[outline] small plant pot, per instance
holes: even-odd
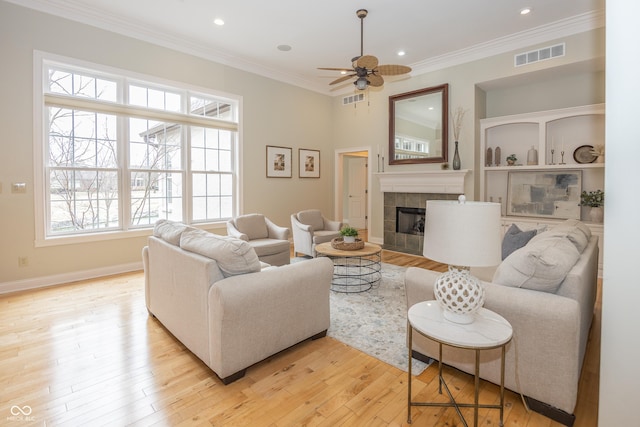
[[[343,236],[343,241],[346,243],[354,243],[356,239],[356,236]]]

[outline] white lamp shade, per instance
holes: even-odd
[[[426,218],[423,255],[432,260],[450,265],[470,267],[484,267],[498,265],[501,261],[501,208],[500,203],[447,201],[439,200],[426,202]]]

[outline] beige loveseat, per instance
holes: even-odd
[[[507,345],[505,383],[508,389],[522,393],[531,408],[567,425],[572,425],[574,418],[573,414],[577,399],[578,385],[595,304],[597,285],[598,253],[597,237],[592,235],[585,225],[573,220],[569,220],[553,228],[538,234],[525,245],[505,258],[492,276],[485,271],[475,272],[478,277],[487,281],[483,282],[486,297],[484,307],[502,315],[511,323],[514,331],[513,340]],[[434,299],[433,285],[440,273],[414,267],[407,269],[405,280],[407,303],[408,308],[421,301]],[[443,346],[443,362],[473,375],[474,369],[474,352]],[[481,351],[480,377],[499,385],[500,350]],[[438,358],[438,345],[418,334],[413,334],[413,353],[418,358]]]
[[[230,237],[217,235],[166,220],[159,220],[143,252],[146,304],[149,311],[171,333],[220,377],[225,384],[242,377],[248,367],[280,351],[307,339],[325,336],[330,323],[329,295],[333,266],[329,259],[321,258],[279,267],[272,267],[260,262],[254,250],[247,242]]]

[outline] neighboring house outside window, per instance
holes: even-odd
[[[36,201],[37,209],[36,240],[43,244],[49,239],[78,236],[97,238],[102,234],[115,234],[150,228],[159,219],[170,219],[190,224],[223,221],[236,215],[238,197],[238,134],[240,111],[240,97],[223,96],[177,83],[158,82],[147,76],[129,76],[126,72],[65,63],[43,57],[41,62],[43,82],[36,105],[41,108],[42,138],[36,138],[36,157],[40,159],[36,164]]]

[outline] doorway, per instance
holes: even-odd
[[[336,166],[335,189],[335,217],[341,219],[344,223],[356,228],[368,230],[370,225],[370,198],[368,193],[370,186],[371,175],[369,166],[371,163],[369,147],[336,150],[335,162]]]

